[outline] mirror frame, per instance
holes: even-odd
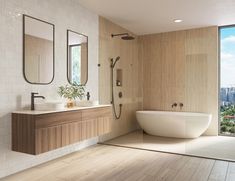
[[[47,85],[52,83],[54,79],[55,75],[55,25],[46,21],[36,18],[33,17],[25,14],[23,14],[23,76],[26,82],[30,84],[43,85]],[[53,75],[51,81],[47,83],[38,83],[30,82],[27,78],[25,72],[25,19],[26,17],[31,18],[35,20],[40,21],[47,24],[52,25],[53,29]]]
[[[88,54],[89,56],[88,51],[89,51],[88,48],[88,36],[81,33],[79,33],[69,29],[67,29],[67,43],[66,47],[67,55],[67,79],[70,85],[71,84],[72,86],[72,83],[69,79],[69,52],[68,48],[69,44],[69,32],[70,32],[80,35],[85,36],[87,39],[87,67],[86,80],[84,84],[79,84],[77,85],[85,86],[87,84],[88,80],[88,71],[89,63],[89,59]]]

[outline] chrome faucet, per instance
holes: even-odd
[[[172,106],[172,108],[177,107],[177,103],[173,103]]]
[[[34,106],[35,98],[40,98],[45,99],[45,97],[43,96],[34,96],[40,93],[31,92],[31,110],[35,110],[35,104]]]

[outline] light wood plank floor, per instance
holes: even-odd
[[[157,181],[159,180],[172,181],[235,181],[235,163],[224,161],[217,161],[212,159],[208,159],[193,157],[171,154],[156,152],[134,149],[113,146],[101,145],[96,145],[80,151],[79,151],[63,157],[35,167],[5,178],[1,180],[8,181],[81,181],[85,180],[90,181],[135,181]]]
[[[183,155],[196,156],[204,157],[214,159],[219,159],[229,161],[235,161],[235,137],[221,136],[202,136],[196,139],[187,139],[173,138],[153,136],[147,134],[143,134],[143,131],[138,130],[130,133],[126,135],[121,136],[105,142],[103,143],[119,146],[123,146],[133,148],[137,148],[150,150],[159,151],[170,153],[183,154]]]

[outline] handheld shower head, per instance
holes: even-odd
[[[120,56],[116,57],[116,58],[115,62],[119,60],[120,58]]]
[[[116,62],[120,60],[120,56],[118,56],[117,58],[116,56],[115,62],[113,58],[111,60],[111,68],[114,68],[116,63],[118,63]],[[113,63],[113,61],[114,61],[114,62]]]

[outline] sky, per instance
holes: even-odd
[[[220,69],[221,73],[221,77],[220,81],[221,87],[235,87],[235,27],[226,27],[221,29],[220,30],[220,39],[221,45],[220,50],[221,62]]]

